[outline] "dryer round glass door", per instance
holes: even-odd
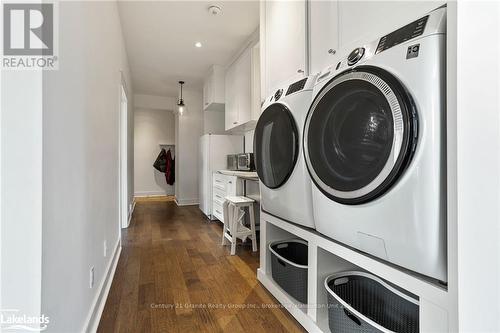
[[[346,72],[334,78],[319,92],[310,109],[306,121],[304,136],[304,148],[306,161],[309,172],[316,185],[322,192],[333,200],[343,204],[359,204],[373,200],[387,191],[403,172],[409,163],[416,147],[417,137],[417,114],[410,95],[398,80],[385,70],[370,66],[361,66],[353,70]]]
[[[294,119],[288,108],[284,105],[279,103],[275,103],[266,108],[260,116],[255,129],[254,138],[254,154],[257,173],[262,183],[267,187],[273,189],[282,186],[290,176],[293,171],[297,160],[299,148],[299,137],[297,127]]]

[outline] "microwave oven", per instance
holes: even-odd
[[[242,153],[240,154],[233,154],[227,155],[227,168],[228,170],[237,171],[237,170],[242,171],[255,171],[254,154],[252,153]]]
[[[231,155],[227,155],[227,170],[235,171],[238,170],[238,154],[229,154]]]
[[[245,171],[255,171],[254,154],[252,153],[241,153],[243,154],[238,154],[237,159],[237,164],[238,170]]]

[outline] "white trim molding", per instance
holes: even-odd
[[[133,215],[134,209],[135,211],[136,201],[134,196],[131,206],[130,204],[130,207],[128,215],[128,220],[127,227],[129,226]]]
[[[105,276],[100,285],[99,290],[95,298],[92,306],[87,318],[84,328],[84,332],[92,333],[96,332],[98,327],[103,310],[109,293],[116,269],[121,253],[121,241],[119,238],[114,249],[112,257],[108,264]]]
[[[167,196],[174,195],[174,193],[167,193],[167,192],[163,190],[164,191],[138,191],[134,192],[134,197],[142,197],[159,196]]]
[[[194,199],[180,199],[176,197],[175,196],[174,200],[178,207],[179,206],[185,206],[198,205],[199,203],[199,202],[198,198]]]

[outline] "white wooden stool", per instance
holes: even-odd
[[[231,245],[231,255],[235,255],[236,243],[238,238],[245,242],[247,238],[252,238],[252,250],[257,252],[257,246],[254,207],[254,200],[243,196],[227,196],[223,205],[224,223],[222,239],[222,245],[226,245],[226,239],[230,241]],[[248,207],[250,219],[250,229],[243,224],[245,213],[244,208]]]

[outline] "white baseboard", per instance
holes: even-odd
[[[120,238],[115,246],[112,257],[107,267],[105,277],[100,284],[98,292],[95,298],[89,314],[87,318],[86,323],[84,327],[84,332],[91,333],[96,333],[100,320],[109,292],[114,276],[121,252],[121,243]]]
[[[168,193],[165,191],[136,191],[138,192],[134,192],[134,197],[141,197],[158,196],[163,196],[174,195],[174,193]]]
[[[135,197],[133,200],[132,206],[128,214],[128,220],[127,227],[129,226],[133,215],[133,213],[135,209],[136,204]]]
[[[175,196],[174,200],[178,207],[179,206],[184,206],[197,205],[199,204],[199,200],[197,198],[195,199],[180,199],[176,197]]]

